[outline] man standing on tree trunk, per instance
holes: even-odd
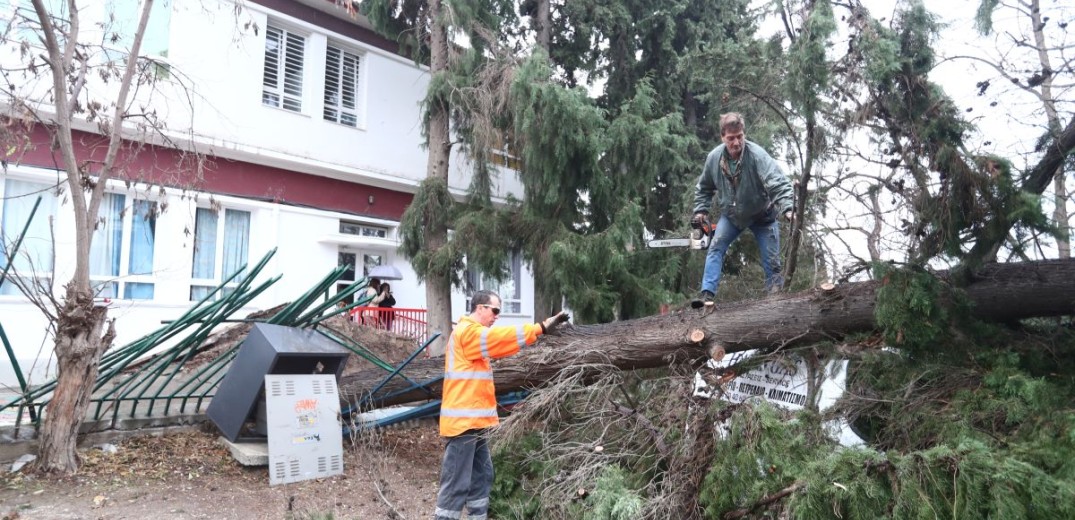
[[[514,326],[493,326],[501,311],[501,299],[495,292],[482,290],[471,297],[471,313],[461,318],[452,333],[445,351],[445,365],[440,416],[440,436],[447,438],[434,519],[439,520],[460,519],[465,505],[470,519],[483,520],[487,518],[490,491],[493,481],[493,464],[488,447],[487,430],[499,423],[493,376],[489,360],[515,355],[523,346],[533,344],[540,335],[551,332],[570,318],[562,311],[540,323]]]
[[[778,216],[790,222],[793,217],[792,205],[793,195],[791,184],[773,158],[760,146],[745,139],[745,122],[740,114],[734,112],[720,115],[720,128],[722,143],[709,153],[697,184],[694,205],[694,221],[699,224],[708,222],[709,209],[716,194],[720,215],[707,254],[701,290],[698,298],[692,302],[692,307],[697,308],[712,304],[720,279],[725,255],[729,247],[744,230],[749,228],[758,242],[767,292],[777,292],[783,284],[781,270]]]

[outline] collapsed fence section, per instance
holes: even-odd
[[[258,318],[233,319],[233,316],[280,279],[279,274],[260,283],[254,283],[275,252],[275,248],[249,269],[244,265],[179,317],[163,324],[160,328],[127,345],[107,351],[101,361],[83,431],[138,427],[158,424],[163,421],[180,422],[199,420],[234,360],[246,331],[207,355],[205,342],[222,323],[251,324],[260,322],[315,330],[343,348],[387,372],[397,371],[395,367],[346,334],[333,328],[327,321],[332,316],[348,316],[355,308],[365,306],[371,299],[364,294],[369,281],[363,278],[330,295],[330,290],[346,272],[346,267],[338,267],[300,296],[280,309]],[[31,427],[36,428],[57,384],[55,379],[36,386],[27,384],[20,378],[20,396],[0,404],[0,411],[12,408],[16,413],[15,437],[23,425],[24,412],[28,412]],[[1,327],[0,334],[14,367],[18,365]]]

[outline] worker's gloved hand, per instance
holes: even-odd
[[[693,216],[692,221],[700,223],[708,222],[708,213],[703,211],[699,211],[701,212],[696,212]]]
[[[557,314],[546,319],[541,323],[544,333],[553,333],[565,323],[567,323],[570,319],[570,315],[563,311],[562,311]]]

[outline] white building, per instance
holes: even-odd
[[[363,19],[352,19],[330,0],[246,0],[239,15],[230,0],[157,1],[141,54],[158,57],[158,85],[138,89],[135,105],[156,111],[167,122],[173,145],[160,141],[140,151],[124,150],[121,161],[129,179],[165,184],[165,191],[119,180],[111,182],[93,249],[93,272],[105,296],[113,297],[110,316],[116,318],[117,346],[125,345],[175,317],[239,265],[255,262],[273,248],[279,249],[262,274],[283,278],[251,303],[251,311],[283,303],[307,291],[341,262],[355,265],[358,273],[380,263],[401,269],[404,280],[390,282],[400,308],[424,308],[425,292],[407,261],[398,254],[398,222],[426,171],[420,104],[429,82],[428,69],[397,53],[397,45],[372,32]],[[45,197],[14,264],[20,275],[53,280],[57,296],[75,267],[73,212],[63,195],[48,189],[63,180],[45,128],[37,126],[30,144],[7,156],[8,166],[0,175],[0,219],[6,252],[25,224],[37,192]],[[24,372],[33,372],[32,382],[43,382],[52,342],[45,317],[9,282],[0,287],[0,320]],[[84,37],[122,47],[131,37],[139,6],[138,0],[88,1],[80,13]],[[513,279],[497,288],[505,301],[502,323],[533,321],[533,281],[530,273],[514,254]],[[173,174],[191,143],[213,160],[190,191],[190,166],[180,181]],[[76,137],[80,160],[103,156],[104,140],[96,131],[96,123],[87,122]],[[468,186],[470,165],[453,155],[450,188],[461,197]],[[508,170],[495,185],[497,198],[523,195],[517,177]],[[39,95],[51,77],[44,74],[21,85],[29,96]],[[88,91],[107,101],[116,84],[90,81]],[[14,386],[15,380],[6,356],[0,356],[0,383]],[[17,19],[16,0],[0,1],[4,23]],[[453,296],[453,317],[465,314],[466,296],[461,290]],[[1,59],[8,68],[20,59],[15,45],[7,45]],[[106,31],[93,24],[113,19]]]

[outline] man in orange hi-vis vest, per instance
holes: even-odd
[[[447,438],[434,519],[439,520],[460,520],[465,505],[470,520],[485,520],[487,516],[490,490],[493,482],[493,465],[484,430],[499,424],[493,378],[489,360],[515,355],[523,346],[533,344],[541,334],[551,332],[570,318],[564,311],[539,323],[514,326],[492,326],[500,314],[501,298],[493,291],[478,291],[471,297],[471,314],[461,317],[449,340],[445,354],[445,367],[440,415],[440,436]]]

